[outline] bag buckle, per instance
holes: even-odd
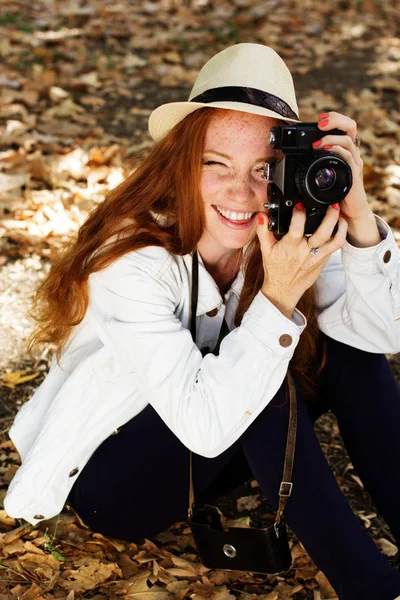
[[[279,496],[284,497],[288,497],[290,496],[292,492],[293,484],[292,482],[288,482],[282,481],[280,485],[279,494]]]

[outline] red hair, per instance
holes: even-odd
[[[51,343],[55,345],[58,360],[74,326],[83,321],[88,305],[88,277],[92,273],[103,269],[127,253],[151,245],[162,246],[175,255],[185,255],[195,250],[205,228],[205,219],[200,187],[203,148],[207,127],[217,109],[204,108],[189,115],[182,121],[161,141],[155,145],[130,176],[107,195],[106,199],[95,209],[81,227],[75,240],[53,265],[47,277],[35,294],[33,315],[38,323],[30,339],[30,348],[39,343]],[[312,375],[315,366],[313,362],[319,332],[316,319],[313,291],[309,289],[303,296],[298,306],[307,318],[308,324],[301,336],[291,366],[297,374],[303,391],[312,394]],[[234,324],[239,325],[243,316],[263,283],[263,268],[257,235],[246,250],[245,263],[245,280]]]

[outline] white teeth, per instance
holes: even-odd
[[[239,213],[230,211],[226,211],[216,206],[216,208],[220,214],[221,214],[225,217],[231,220],[246,220],[251,218],[253,214],[252,212],[243,213]]]

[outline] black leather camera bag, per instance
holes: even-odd
[[[273,523],[267,527],[257,528],[230,527],[224,530],[220,516],[220,511],[215,506],[207,505],[200,507],[196,506],[194,497],[192,463],[192,452],[190,452],[190,479],[188,519],[201,561],[205,567],[229,570],[242,571],[265,574],[279,574],[290,568],[292,562],[284,519],[284,510],[287,499],[291,494],[293,485],[291,481],[295,447],[297,424],[297,415],[296,392],[292,376],[288,370],[287,375],[287,394],[290,404],[289,422],[283,476],[279,492],[279,504]],[[198,291],[198,258],[196,250],[193,254],[192,271],[191,309],[191,331],[194,342],[196,339],[196,314]],[[220,347],[221,335],[214,352]]]

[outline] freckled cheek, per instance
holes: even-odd
[[[263,179],[258,181],[257,181],[254,186],[254,188],[258,194],[265,196],[267,195],[268,184],[265,179]]]
[[[202,197],[205,202],[210,201],[212,197],[216,195],[227,188],[229,180],[228,178],[214,173],[203,173],[201,180],[201,189]]]

